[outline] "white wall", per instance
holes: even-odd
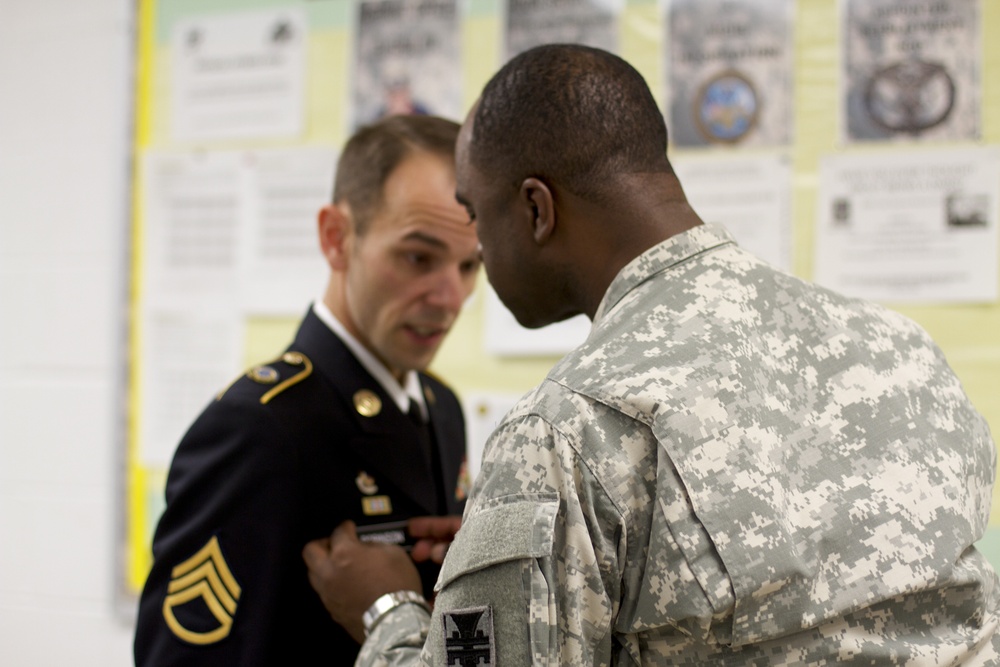
[[[121,510],[119,437],[127,226],[128,166],[133,8],[128,0],[0,0],[0,663],[6,667],[62,665],[111,667],[131,665],[131,626],[116,613],[117,526]]]

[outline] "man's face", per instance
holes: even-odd
[[[406,370],[426,368],[453,324],[464,301],[472,291],[480,262],[475,225],[470,225],[465,210],[454,200],[455,185],[454,168],[449,158],[419,151],[405,158],[390,175],[384,186],[382,203],[369,222],[363,236],[349,231],[345,247],[345,292],[348,315],[345,326],[399,378]]]
[[[475,167],[469,156],[473,110],[460,133],[456,150],[456,199],[465,207],[468,217],[475,220],[482,249],[482,260],[491,285],[503,303],[523,326],[533,327],[548,323],[552,320],[541,322],[536,314],[540,301],[540,295],[546,291],[547,280],[534,265],[529,222],[519,219],[516,195],[511,189],[503,189],[503,178],[492,178]]]

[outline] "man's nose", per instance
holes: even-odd
[[[457,312],[461,307],[470,290],[458,266],[452,265],[441,269],[434,277],[434,282],[427,299],[431,305],[445,309],[452,312]]]

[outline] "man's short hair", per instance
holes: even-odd
[[[470,155],[473,166],[484,173],[501,175],[517,188],[527,176],[553,180],[582,197],[595,201],[603,200],[602,191],[609,178],[619,173],[671,172],[666,156],[667,131],[664,119],[643,77],[626,61],[605,51],[580,45],[550,44],[528,50],[511,59],[485,86],[474,118]]]
[[[391,116],[361,128],[349,139],[339,158],[334,185],[333,202],[347,203],[352,213],[356,232],[361,236],[367,231],[368,223],[381,206],[384,186],[390,175],[405,158],[416,152],[429,152],[453,161],[455,146],[460,126],[452,121],[434,116],[399,115]]]

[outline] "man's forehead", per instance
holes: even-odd
[[[453,250],[460,252],[467,249],[461,246],[470,244],[468,240],[474,235],[474,230],[469,230],[468,225],[463,225],[459,227],[436,227],[412,230],[404,234],[400,241],[418,244],[446,251]]]

